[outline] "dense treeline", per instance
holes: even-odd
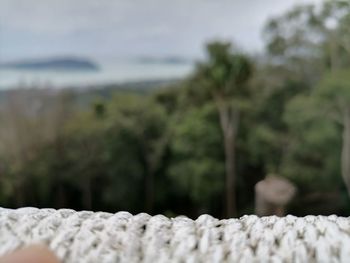
[[[281,16],[270,20],[265,28],[266,54],[262,57],[251,57],[226,42],[213,42],[206,45],[207,57],[196,65],[194,72],[186,80],[146,92],[104,92],[102,97],[97,95],[91,100],[82,101],[80,92],[74,90],[20,89],[7,92],[0,105],[0,205],[10,207],[29,206],[101,210],[110,211],[127,210],[133,213],[144,211],[169,215],[184,214],[194,217],[201,213],[209,213],[219,217],[231,216],[254,212],[254,184],[271,174],[286,177],[297,185],[298,192],[288,211],[296,215],[333,213],[349,215],[350,162],[350,4],[346,1],[328,1],[320,6],[308,5],[296,7]],[[90,91],[90,97],[97,93]]]

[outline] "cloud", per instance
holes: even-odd
[[[260,32],[264,22],[271,14],[277,14],[296,3],[313,1],[299,0],[252,0],[248,1],[240,0],[180,0],[174,1],[156,0],[14,0],[0,0],[0,51],[6,55],[16,53],[20,55],[26,53],[37,54],[41,53],[69,52],[74,53],[81,52],[90,53],[94,55],[113,54],[117,56],[137,54],[168,54],[198,55],[203,42],[214,37],[218,37],[235,40],[248,49],[252,50],[262,48]],[[18,44],[13,41],[27,42],[28,44],[22,51],[18,49]]]
[[[65,33],[77,30],[96,30],[101,26],[120,22],[120,18],[123,18],[122,14],[117,15],[126,9],[127,4],[122,1],[85,1],[77,0],[73,1],[65,0],[1,0],[0,9],[1,25],[15,30],[27,30],[42,33],[54,33],[56,32]],[[119,3],[117,6],[112,3]]]

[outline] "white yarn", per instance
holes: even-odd
[[[350,262],[350,219],[336,216],[308,216],[301,218],[290,216],[280,218],[275,216],[268,217],[244,216],[238,219],[219,220],[207,215],[200,216],[196,221],[182,216],[170,219],[162,215],[152,216],[143,213],[134,216],[126,212],[119,212],[115,214],[100,212],[77,211],[66,209],[57,210],[51,209],[23,208],[15,210],[0,208],[0,255],[10,252],[29,244],[45,244],[64,262],[207,262]]]

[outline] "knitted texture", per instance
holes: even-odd
[[[174,218],[168,218],[162,215],[152,216],[143,213],[134,216],[126,212],[119,212],[115,214],[100,212],[77,211],[65,209],[58,210],[50,209],[24,208],[13,210],[0,208],[0,255],[13,251],[28,244],[45,244],[64,262],[207,262],[350,262],[350,222],[348,218],[333,216],[308,216],[301,218],[290,216],[280,218],[275,216],[268,217],[244,216],[238,219],[219,220],[205,214],[194,220],[182,216]]]

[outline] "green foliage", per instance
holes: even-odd
[[[246,93],[245,84],[251,76],[252,72],[252,64],[246,56],[237,52],[233,52],[230,43],[220,42],[212,42],[207,45],[207,61],[198,64],[197,69],[194,75],[195,77],[194,82],[198,82],[197,85],[203,88],[211,95],[216,92],[222,96],[240,96]]]
[[[289,148],[284,160],[283,169],[283,173],[294,180],[305,186],[309,185],[315,189],[326,189],[330,190],[330,183],[337,181],[338,185],[334,190],[338,188],[342,177],[334,175],[339,175],[340,169],[340,150],[341,140],[340,142],[341,135],[339,127],[334,123],[325,117],[320,111],[320,103],[312,97],[304,96],[297,96],[289,102],[284,117],[290,129],[291,135],[288,148]]]
[[[297,6],[283,14],[270,20],[265,27],[264,34],[266,41],[266,46],[269,53],[274,59],[275,63],[283,63],[291,70],[297,73],[302,80],[314,85],[318,82],[324,71],[345,68],[350,66],[349,54],[350,50],[350,33],[349,29],[350,13],[350,5],[348,1],[334,0],[336,1],[324,1],[318,6],[310,4]]]
[[[350,103],[350,69],[342,69],[344,70],[339,70],[325,74],[317,88],[316,95],[325,101],[331,102],[334,105],[340,104],[345,105]]]
[[[169,169],[170,176],[173,178],[174,183],[178,184],[182,191],[187,192],[194,201],[202,206],[209,203],[211,198],[224,190],[224,172],[223,151],[221,145],[222,139],[215,109],[212,104],[208,104],[200,108],[191,109],[187,112],[185,117],[177,124],[172,142],[172,150],[174,155],[174,159]]]

